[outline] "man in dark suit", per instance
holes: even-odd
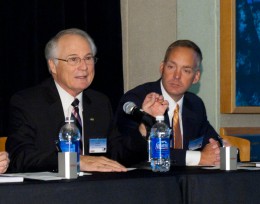
[[[12,97],[10,104],[10,110],[9,133],[6,145],[6,148],[10,155],[10,170],[18,172],[31,171],[57,171],[58,161],[57,151],[54,140],[58,140],[59,129],[64,125],[65,117],[70,116],[72,107],[72,103],[76,97],[79,101],[78,109],[83,123],[82,129],[82,135],[83,151],[80,157],[80,171],[126,171],[125,167],[118,163],[104,156],[91,156],[90,152],[105,153],[108,146],[108,136],[113,133],[113,129],[111,125],[112,117],[112,110],[108,98],[104,95],[88,88],[94,77],[94,69],[96,49],[94,42],[86,32],[78,29],[68,29],[60,32],[46,44],[45,55],[52,78],[48,79],[38,86],[19,92]],[[103,150],[98,150],[95,144],[101,137],[104,144]]]
[[[147,160],[147,130],[151,127],[145,127],[143,121],[138,121],[131,115],[126,114],[123,110],[123,106],[126,102],[130,101],[135,103],[137,107],[142,107],[143,110],[153,116],[164,115],[166,124],[171,127],[174,110],[178,105],[180,108],[179,118],[180,118],[181,145],[178,149],[174,148],[171,149],[171,163],[174,165],[219,165],[219,156],[220,150],[219,148],[218,135],[208,121],[204,104],[202,100],[194,94],[187,91],[191,85],[197,83],[200,78],[200,69],[202,58],[202,54],[199,47],[193,42],[188,40],[180,40],[171,44],[166,51],[165,57],[160,66],[161,79],[157,81],[143,84],[127,92],[122,98],[119,104],[116,116],[116,122],[121,133],[124,145],[128,147],[124,149],[123,156],[120,161],[125,164],[128,165]]]

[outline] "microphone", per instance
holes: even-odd
[[[125,113],[131,115],[134,119],[136,122],[140,123],[144,123],[147,128],[151,128],[155,122],[156,122],[155,117],[152,116],[141,109],[137,107],[135,103],[128,101],[130,102],[126,102],[123,106],[123,109]]]

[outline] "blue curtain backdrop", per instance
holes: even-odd
[[[0,39],[1,72],[0,87],[0,136],[6,134],[7,111],[10,97],[17,91],[36,85],[46,78],[50,76],[44,56],[44,48],[47,41],[62,29],[76,27],[87,31],[94,40],[98,48],[97,57],[100,59],[96,65],[96,74],[93,83],[91,87],[106,94],[110,98],[114,111],[123,92],[122,50],[121,31],[120,0],[115,0],[111,1],[105,0],[76,0],[72,1],[60,0],[32,0],[28,1],[10,0],[1,0],[0,5],[0,20],[1,24]]]

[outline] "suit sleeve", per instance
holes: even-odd
[[[127,92],[121,99],[115,115],[114,125],[118,128],[118,132],[117,136],[112,139],[118,143],[117,147],[118,147],[116,156],[114,154],[115,159],[127,166],[132,166],[130,165],[136,164],[143,161],[147,161],[148,156],[147,151],[147,142],[145,138],[140,134],[139,129],[139,124],[131,116],[126,114],[123,110],[123,106],[125,102],[130,101],[134,102],[138,107],[141,107],[143,99],[143,97],[133,92]]]
[[[38,126],[41,121],[37,121],[32,112],[29,103],[22,97],[18,95],[12,97],[10,104],[9,117],[9,132],[6,145],[7,152],[9,153],[10,159],[10,163],[9,170],[13,172],[38,171],[50,171],[57,170],[57,153],[54,148],[55,148],[54,143],[53,145],[49,144],[55,141],[46,141],[49,139],[47,138],[41,142],[38,137],[42,133],[38,132],[41,131]]]
[[[219,139],[218,134],[209,122],[207,118],[207,116],[205,106],[203,102],[202,112],[203,114],[202,124],[200,130],[200,135],[204,136],[203,143],[202,147],[203,147],[207,144],[209,143],[209,139],[212,138],[216,140],[222,144],[222,143]]]

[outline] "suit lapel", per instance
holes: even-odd
[[[52,119],[54,124],[53,123],[53,127],[59,127],[59,130],[65,123],[65,119],[62,107],[60,100],[56,100],[55,102],[50,105],[49,112],[49,118],[51,118]]]
[[[49,91],[44,93],[46,93],[46,96],[43,97],[46,98],[48,103],[49,103],[49,108],[48,113],[49,117],[53,122],[52,128],[53,127],[58,128],[58,130],[55,130],[55,132],[59,132],[59,130],[65,123],[65,119],[61,101],[58,91],[56,87],[53,79],[49,79],[44,82],[43,81],[43,86],[47,86],[45,87],[49,89]],[[54,136],[54,139],[58,139],[58,134]]]
[[[185,95],[184,97],[182,113],[183,132],[183,141],[184,148],[188,148],[189,142],[191,138],[192,140],[192,135],[194,135],[194,128],[196,128],[196,123],[197,125],[196,118],[196,117],[193,111],[191,111],[191,105],[186,97]]]
[[[84,154],[88,154],[89,152],[89,138],[90,130],[92,130],[92,127],[95,123],[95,118],[93,112],[93,108],[91,108],[91,103],[92,103],[91,99],[87,96],[87,91],[84,91],[83,94],[83,114],[82,112],[83,120],[83,127],[84,147]]]

